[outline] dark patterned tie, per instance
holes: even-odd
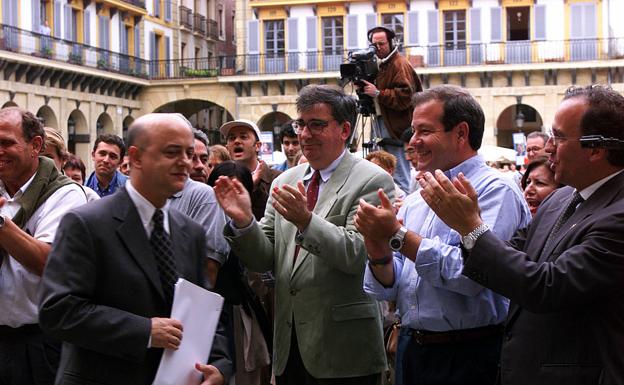
[[[178,276],[175,263],[172,245],[168,234],[165,232],[163,224],[164,215],[161,209],[157,209],[152,218],[153,224],[153,228],[150,239],[150,242],[153,254],[157,262],[157,268],[160,276],[160,280],[167,303],[171,307],[173,300],[174,286]]]
[[[552,229],[542,250],[542,254],[549,249],[556,236],[562,227],[574,213],[578,205],[584,201],[581,195],[576,190],[570,201],[556,222]]]
[[[307,207],[309,211],[313,210],[317,202],[318,198],[320,183],[320,173],[317,169],[313,174],[306,191]],[[300,249],[300,245],[296,245],[294,257],[294,261],[295,263]]]

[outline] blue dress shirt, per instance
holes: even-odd
[[[100,188],[98,180],[94,171],[91,174],[84,185],[88,187],[95,191],[100,197],[104,197],[112,194],[116,192],[118,188],[123,187],[128,179],[128,177],[116,170],[112,179],[107,188],[104,189]]]
[[[385,288],[376,280],[369,267],[365,271],[364,290],[376,298],[382,300],[396,300],[403,325],[415,329],[434,331],[444,331],[473,328],[502,323],[506,318],[509,300],[491,291],[462,275],[463,265],[462,252],[460,246],[461,236],[442,222],[428,206],[417,191],[407,197],[398,214],[407,229],[423,237],[414,262],[399,253],[394,254],[395,281],[393,287]],[[483,220],[500,239],[509,239],[517,229],[527,226],[531,218],[530,212],[518,186],[509,178],[487,166],[481,156],[476,155],[444,173],[447,177],[452,178],[463,172],[477,192]]]

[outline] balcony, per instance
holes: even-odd
[[[146,4],[146,0],[96,0],[96,3],[103,3],[113,8],[128,12],[134,15],[147,15]]]
[[[206,22],[207,21],[206,17],[198,13],[194,13],[194,29],[193,27],[194,32],[203,36],[205,36],[207,31]]]
[[[213,40],[218,40],[219,38],[219,32],[218,25],[217,21],[210,19],[208,19],[208,38],[212,39]]]
[[[0,24],[0,50],[9,51],[21,54],[82,66],[89,67],[125,75],[144,78],[148,77],[146,60],[136,57],[49,36],[20,29],[16,27]]]
[[[193,14],[192,10],[184,6],[180,6],[179,8],[180,18],[180,25],[191,32],[193,29]]]
[[[146,5],[145,0],[121,0],[122,2],[130,4],[140,8],[146,8]]]

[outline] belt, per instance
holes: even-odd
[[[37,334],[42,332],[38,324],[27,324],[15,328],[8,326],[4,325],[0,325],[0,336],[5,337],[24,335]]]
[[[428,331],[424,330],[410,329],[408,332],[412,337],[415,343],[419,345],[446,344],[459,343],[477,340],[498,335],[502,335],[503,329],[503,324],[491,325],[483,327],[468,329],[455,330],[440,332]]]

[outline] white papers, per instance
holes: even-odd
[[[180,321],[183,326],[183,336],[179,349],[175,351],[166,349],[162,357],[153,385],[198,385],[201,381],[201,373],[195,369],[195,363],[205,364],[208,360],[224,300],[220,295],[208,291],[181,278],[180,278],[175,286],[174,298],[171,317]]]

